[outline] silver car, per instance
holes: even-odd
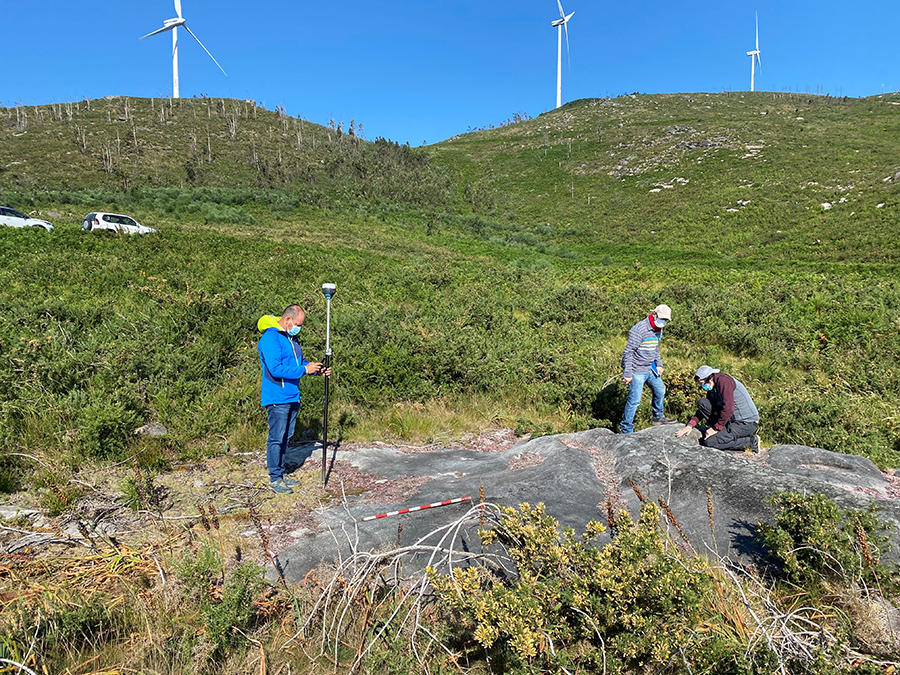
[[[101,212],[94,212],[86,215],[83,220],[82,229],[89,231],[104,230],[122,233],[133,234],[147,234],[156,232],[155,229],[141,225],[134,219],[126,215]]]
[[[45,229],[47,231],[51,231],[55,228],[50,222],[43,220],[30,217],[14,209],[6,207],[0,207],[0,225],[22,228],[29,227],[37,227]]]

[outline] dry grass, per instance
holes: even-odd
[[[448,444],[457,442],[467,436],[483,434],[484,430],[515,427],[519,419],[527,419],[535,425],[570,432],[571,417],[564,408],[549,409],[525,400],[501,399],[479,394],[440,397],[420,402],[401,402],[388,407],[366,411],[355,408],[347,409],[358,421],[348,433],[348,440],[356,442],[387,441],[426,444]]]

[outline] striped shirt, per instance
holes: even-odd
[[[662,368],[662,362],[660,354],[660,344],[662,329],[655,330],[651,324],[649,316],[630,329],[627,342],[622,359],[623,376],[629,378],[636,374],[643,374],[653,371],[653,365],[655,361],[657,369]]]

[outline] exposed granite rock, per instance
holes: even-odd
[[[635,515],[641,506],[630,481],[634,481],[645,500],[665,499],[696,551],[714,551],[750,562],[757,562],[760,552],[753,536],[757,522],[772,519],[772,509],[764,503],[766,497],[783,490],[825,494],[844,508],[867,508],[874,500],[882,519],[900,528],[900,486],[867,459],[796,445],[776,446],[759,455],[729,453],[698,446],[696,432],[687,438],[675,439],[673,426],[661,426],[630,435],[618,435],[604,429],[529,439],[497,453],[445,448],[413,455],[385,447],[359,449],[338,454],[365,472],[391,479],[404,475],[429,478],[412,498],[401,504],[373,504],[372,493],[350,498],[344,506],[317,513],[320,531],[277,553],[285,577],[297,581],[322,561],[330,561],[356,550],[376,550],[396,545],[400,522],[404,545],[460,517],[472,505],[465,503],[362,523],[363,517],[469,495],[473,504],[479,501],[479,488],[483,488],[486,501],[502,505],[544,502],[550,515],[580,533],[589,520],[606,521],[606,498],[618,498]],[[479,547],[475,530],[459,533],[458,547]],[[706,489],[711,491],[714,508],[714,536],[709,520]]]

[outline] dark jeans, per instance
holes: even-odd
[[[284,459],[288,444],[294,433],[295,425],[300,403],[271,404],[266,406],[269,429],[266,458],[270,481],[274,481],[282,479],[284,475]]]
[[[736,421],[732,418],[728,421],[723,429],[707,439],[701,439],[700,444],[704,446],[722,450],[743,450],[754,446],[753,437],[756,433],[758,422],[750,422]],[[704,397],[698,401],[698,416],[704,418],[711,427],[719,421],[720,410],[714,410],[711,401]]]

